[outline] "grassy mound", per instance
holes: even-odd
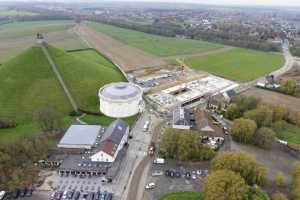
[[[52,71],[41,49],[37,47],[32,47],[0,67],[0,118],[11,118],[15,119],[19,122],[26,121],[31,121],[32,113],[36,108],[48,105],[63,113],[66,113],[72,110],[70,105]]]
[[[216,49],[224,47],[223,45],[197,40],[186,39],[170,37],[166,37],[155,35],[145,33],[136,31],[103,24],[92,22],[87,22],[88,26],[89,26],[95,30],[103,33],[115,39],[125,43],[129,45],[143,50],[150,53],[160,56],[168,56],[182,54],[200,53]]]
[[[193,57],[186,60],[186,64],[191,67],[195,69],[203,70],[217,75],[234,80],[241,81],[249,81],[269,73],[281,67],[284,63],[284,59],[282,55],[275,53],[271,53],[239,48],[238,48],[225,52],[208,55],[207,56]]]
[[[202,200],[202,196],[201,193],[195,192],[177,192],[173,193],[167,194],[160,198],[160,200]]]
[[[15,119],[18,125],[16,129],[0,129],[0,138],[10,136],[33,133],[38,131],[37,127],[32,122],[32,115],[35,110],[41,107],[49,106],[64,114],[65,118],[65,125],[68,125],[72,120],[68,115],[72,108],[44,55],[41,49],[37,47],[33,47],[28,49],[18,56],[6,63],[0,66],[0,119]],[[95,112],[99,111],[98,89],[104,85],[112,82],[125,81],[125,79],[115,66],[94,51],[87,51],[67,53],[51,46],[48,48],[65,82],[80,108]],[[103,120],[106,124],[108,120],[104,116],[99,119],[99,124]]]

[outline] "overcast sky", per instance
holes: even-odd
[[[112,1],[141,1],[160,2],[181,3],[187,3],[185,2],[192,3],[213,4],[222,5],[258,5],[279,6],[300,6],[300,0],[111,0]],[[50,2],[48,1],[61,2],[79,2],[77,1],[86,2],[100,2],[103,0],[35,0],[38,1],[45,1]],[[29,0],[0,0],[0,2],[3,1],[31,1]],[[105,1],[109,1],[109,0],[105,0]]]

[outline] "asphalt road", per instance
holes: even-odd
[[[127,200],[141,200],[142,195],[143,197],[145,183],[147,179],[148,173],[150,168],[149,167],[152,163],[153,158],[148,156],[145,156],[134,171],[130,184],[128,193]],[[152,135],[152,141],[156,144],[157,144],[159,140],[159,136],[161,132],[161,130],[165,124],[165,122],[163,121],[157,124],[153,124],[154,126],[150,134]]]

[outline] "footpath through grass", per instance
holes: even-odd
[[[209,51],[224,47],[223,45],[197,40],[186,39],[170,37],[165,37],[132,30],[128,29],[121,28],[114,26],[92,22],[87,22],[87,25],[95,30],[105,34],[115,39],[134,47],[141,49],[145,51],[162,57],[167,56],[183,54],[200,53]]]
[[[190,58],[185,61],[187,65],[195,69],[206,71],[213,74],[227,78],[232,80],[241,81],[246,81],[253,80],[259,77],[267,74],[278,69],[284,65],[284,59],[282,55],[278,53],[270,53],[259,51],[252,50],[246,49],[238,48],[226,52],[218,53],[205,56],[195,57]]]
[[[160,198],[159,200],[201,200],[203,199],[201,193],[195,192],[177,192],[173,193],[167,194]]]

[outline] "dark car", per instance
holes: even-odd
[[[90,192],[88,195],[87,200],[94,200],[95,193],[94,192]]]
[[[181,178],[181,174],[178,170],[176,173],[175,171],[175,177],[177,178]]]
[[[6,200],[11,200],[12,198],[12,192],[6,192],[6,193],[3,199]]]
[[[168,170],[165,171],[165,176],[170,176],[170,171]]]
[[[72,199],[74,195],[74,191],[68,191],[67,194],[67,199]]]
[[[63,195],[63,192],[60,191],[56,193],[54,197],[55,200],[60,200]]]
[[[190,172],[186,172],[185,175],[186,179],[190,179],[191,177],[191,173]]]
[[[96,200],[100,200],[101,196],[101,192],[99,190],[95,195],[94,199]]]
[[[18,188],[17,190],[13,192],[12,196],[15,200],[16,199],[20,196],[20,191]]]
[[[76,191],[73,198],[74,200],[78,200],[80,197],[80,192],[78,191]]]
[[[25,195],[27,191],[27,189],[25,188],[23,189],[21,189],[20,192],[19,197],[25,197]]]
[[[108,194],[105,200],[112,200],[113,195],[111,194],[113,193],[108,193]]]
[[[33,193],[33,189],[27,189],[25,196],[27,197],[31,197]]]

